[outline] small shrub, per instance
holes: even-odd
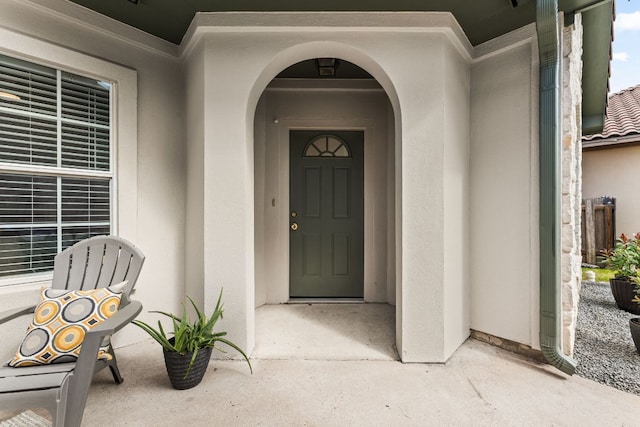
[[[638,276],[640,265],[640,233],[636,233],[633,238],[629,238],[623,234],[618,238],[614,248],[604,253],[605,257],[605,264],[607,268],[613,270],[616,278],[627,279],[631,279]]]

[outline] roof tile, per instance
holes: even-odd
[[[602,133],[583,136],[583,140],[588,141],[610,138],[616,136],[624,136],[634,134],[640,134],[640,84],[613,94],[608,97],[605,122]]]

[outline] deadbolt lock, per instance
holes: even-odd
[[[298,217],[297,216],[297,212],[296,211],[292,211],[291,213],[291,217],[294,218]]]

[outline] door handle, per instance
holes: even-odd
[[[292,231],[297,231],[298,229],[298,224],[294,222],[295,223],[292,223],[290,227]]]

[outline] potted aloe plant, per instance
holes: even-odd
[[[618,239],[613,249],[605,252],[605,262],[606,266],[615,271],[615,278],[610,279],[610,284],[613,295],[617,305],[621,309],[634,314],[640,314],[640,304],[633,302],[636,295],[636,284],[633,280],[637,279],[640,272],[640,233],[636,233],[633,238],[629,238],[623,234]]]
[[[170,318],[173,326],[173,332],[167,333],[159,320],[157,329],[141,321],[136,320],[132,322],[144,330],[162,346],[164,355],[166,369],[173,387],[180,390],[191,388],[200,383],[208,366],[212,350],[224,351],[215,345],[221,343],[233,348],[241,354],[247,362],[252,374],[252,367],[248,357],[240,347],[226,338],[226,332],[214,332],[213,330],[218,320],[223,317],[222,289],[213,313],[210,317],[204,315],[191,298],[187,297],[195,312],[195,319],[190,321],[187,314],[186,304],[182,303],[183,309],[180,317],[173,314],[160,311],[151,311]]]

